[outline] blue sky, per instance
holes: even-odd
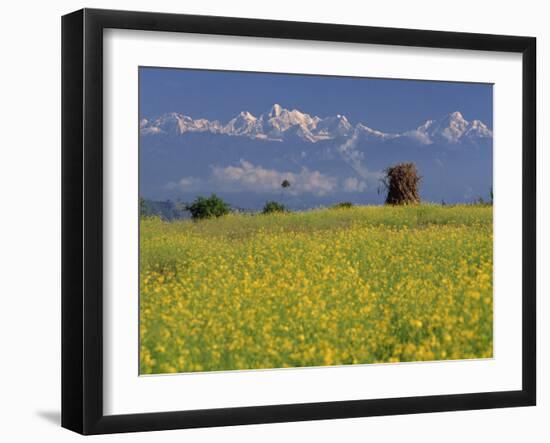
[[[486,196],[492,185],[492,168],[493,86],[489,84],[238,72],[178,69],[140,68],[140,118],[149,119],[144,125],[154,125],[157,117],[174,112],[196,119],[218,120],[224,125],[244,110],[258,117],[269,112],[274,103],[321,118],[345,115],[351,124],[345,133],[333,128],[328,139],[295,138],[293,129],[277,136],[266,119],[261,128],[263,139],[237,133],[236,137],[209,131],[196,133],[184,131],[175,137],[169,135],[175,117],[170,116],[158,122],[169,122],[166,127],[140,130],[140,188],[143,195],[153,199],[181,199],[185,201],[213,192],[218,193],[235,207],[259,209],[269,199],[285,198],[285,204],[292,208],[308,208],[345,201],[361,204],[379,204],[385,198],[377,191],[385,168],[399,162],[414,161],[422,174],[421,197],[426,201],[469,202],[478,196]],[[358,122],[385,133],[405,133],[400,139],[368,138],[353,130]],[[430,134],[414,130],[427,120],[436,120]],[[292,189],[282,196],[280,182],[292,178]],[[448,140],[457,130],[464,138]],[[480,120],[490,128],[481,127],[473,120]],[[470,124],[456,114],[448,116],[458,110]],[[324,124],[331,125],[334,120],[329,118]]]
[[[340,77],[195,70],[151,68],[140,68],[140,117],[155,117],[167,112],[180,112],[195,118],[215,119],[225,122],[241,111],[246,110],[257,116],[269,109],[273,103],[280,103],[284,108],[295,109],[322,117],[344,113],[352,123],[362,122],[376,129],[387,132],[398,132],[412,129],[430,118],[437,118],[459,109],[467,120],[480,119],[492,129],[492,86],[487,84]]]

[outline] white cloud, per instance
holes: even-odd
[[[285,189],[284,192],[291,195],[312,194],[318,196],[324,196],[339,192],[365,192],[369,186],[379,179],[379,173],[371,172],[366,173],[359,177],[348,177],[340,179],[336,177],[322,173],[317,170],[312,171],[304,167],[298,172],[280,171],[263,167],[242,159],[236,165],[222,166],[212,166],[211,175],[205,178],[201,178],[190,176],[184,177],[176,182],[171,182],[166,185],[166,189],[187,192],[215,192],[219,191],[232,192],[279,193],[283,191],[281,185],[284,180],[290,181],[290,187]]]
[[[262,192],[279,192],[281,189],[281,183],[285,180],[290,181],[290,186],[285,192],[295,195],[305,193],[309,193],[321,196],[329,194],[337,190],[338,186],[338,180],[334,177],[323,174],[318,171],[312,171],[303,167],[299,173],[278,171],[273,169],[267,169],[244,160],[241,160],[237,166],[229,166],[225,167],[215,166],[212,170],[212,179],[224,187],[224,190]]]
[[[376,183],[383,178],[383,173],[376,171],[372,171],[368,170],[364,163],[365,158],[364,153],[357,148],[358,137],[357,132],[345,142],[337,148],[343,159],[349,164],[359,177],[363,179],[365,183],[371,185]]]
[[[343,189],[348,192],[362,192],[366,190],[367,188],[367,183],[364,181],[360,180],[355,177],[349,177],[344,180],[343,185]]]
[[[176,182],[170,182],[164,187],[168,190],[177,190],[181,191],[188,192],[196,191],[202,189],[204,185],[204,181],[198,178],[194,177],[185,177],[180,180]]]
[[[182,178],[179,182],[179,185],[183,188],[193,188],[197,183],[197,179],[196,179],[192,177],[184,177],[186,178]]]

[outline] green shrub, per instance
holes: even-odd
[[[213,194],[209,197],[198,196],[191,204],[187,204],[184,208],[191,213],[193,220],[205,219],[215,217],[219,217],[228,214],[230,211],[230,206],[215,194]]]
[[[342,202],[338,203],[331,207],[334,209],[344,209],[351,208],[354,206],[353,203],[349,202]]]
[[[264,206],[262,213],[267,214],[277,212],[286,212],[286,209],[284,205],[279,203],[275,201],[268,201]]]
[[[141,217],[147,217],[152,215],[153,213],[152,209],[148,201],[143,198],[144,197],[139,197],[139,213]]]

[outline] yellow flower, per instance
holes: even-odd
[[[492,208],[471,206],[426,206],[420,207],[377,207],[361,206],[348,209],[322,210],[260,216],[233,214],[215,220],[164,222],[159,219],[142,219],[140,229],[140,372],[144,374],[370,363],[491,357],[493,350],[493,251]],[[423,209],[422,224],[416,214]]]

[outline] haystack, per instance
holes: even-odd
[[[386,200],[386,204],[397,205],[416,204],[420,203],[420,197],[418,187],[421,178],[414,163],[401,163],[394,166],[387,168],[385,182],[388,192]]]

